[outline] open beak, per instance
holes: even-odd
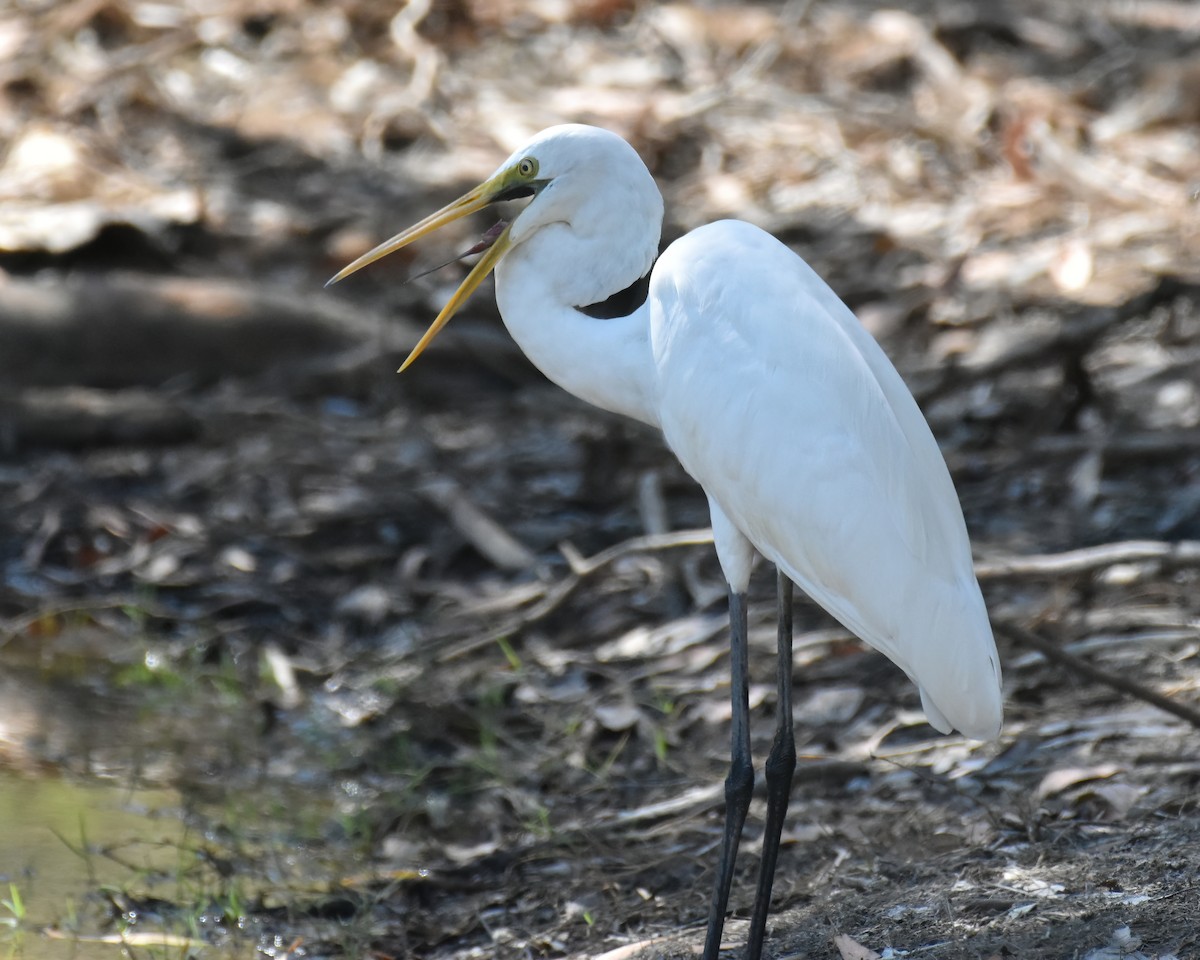
[[[396,251],[450,223],[481,209],[500,199],[507,199],[501,177],[494,177],[467,194],[364,254],[345,267],[326,283],[327,287],[368,265]],[[487,247],[485,252],[441,311],[402,364],[398,372],[403,372],[417,358],[497,264],[510,246],[509,235],[512,225],[508,225]]]

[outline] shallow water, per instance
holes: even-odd
[[[136,885],[147,893],[176,876],[185,838],[178,793],[168,789],[132,790],[102,783],[78,783],[52,776],[28,777],[0,772],[0,899],[11,899],[10,884],[17,888],[26,915],[18,921],[11,909],[0,907],[0,921],[15,921],[15,927],[0,927],[0,956],[48,959],[114,957],[114,945],[92,939],[115,934],[101,889],[118,892]],[[152,950],[152,938],[144,946]]]
[[[323,764],[343,757],[329,712],[313,701],[289,715],[303,732],[286,723],[264,724],[257,672],[228,662],[206,663],[184,653],[163,661],[152,644],[122,635],[64,631],[45,637],[22,636],[0,647],[0,902],[0,946],[0,960],[111,957],[243,957],[274,941],[277,910],[321,896],[353,867],[346,816],[355,806],[328,802],[337,781]],[[324,935],[316,924],[288,923],[288,939],[301,935],[310,943]]]

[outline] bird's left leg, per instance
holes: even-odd
[[[702,960],[716,960],[719,950],[738,846],[753,792],[754,775],[750,746],[748,687],[748,644],[747,593],[754,555],[751,543],[729,520],[716,502],[710,497],[710,511],[717,554],[729,586],[731,684],[731,763],[725,785],[726,809],[722,849],[711,900]]]
[[[752,916],[746,960],[760,960],[782,830],[788,806],[796,759],[793,729],[792,690],[792,612],[793,586],[786,574],[777,569],[778,603],[777,677],[778,687],[777,724],[774,741],[765,768],[768,803],[759,881]]]

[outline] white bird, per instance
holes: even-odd
[[[612,132],[584,125],[551,126],[516,151],[479,187],[351,263],[330,284],[458,218],[500,200],[531,198],[509,225],[485,238],[486,251],[401,367],[410,365],[494,266],[499,313],[519,346],[547,377],[583,400],[660,428],[667,443],[708,496],[716,551],[731,594],[732,758],[726,789],[725,835],[708,921],[703,958],[714,960],[719,949],[735,856],[753,787],[747,695],[746,593],[756,552],[777,566],[780,599],[778,726],[765,771],[769,813],[746,957],[759,960],[778,848],[795,763],[791,703],[791,591],[793,582],[848,629],[895,662],[918,686],[927,718],[936,729],[983,740],[998,735],[1002,719],[1001,670],[985,606],[976,580],[964,518],[945,461],[912,395],[882,350],[825,282],[789,248],[751,224],[727,220],[700,227],[658,253],[664,202],[653,178],[633,148]]]

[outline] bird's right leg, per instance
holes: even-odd
[[[759,881],[753,912],[745,960],[760,960],[783,825],[789,803],[791,786],[796,765],[796,754],[793,729],[792,687],[793,671],[793,620],[792,616],[793,584],[784,572],[777,570],[778,604],[777,725],[773,745],[765,766],[768,802]]]
[[[729,598],[731,637],[731,700],[732,710],[731,765],[725,784],[726,810],[722,849],[710,909],[702,960],[717,960],[737,851],[752,795],[754,778],[750,747],[748,691],[748,634],[746,592],[736,592],[731,586]]]

